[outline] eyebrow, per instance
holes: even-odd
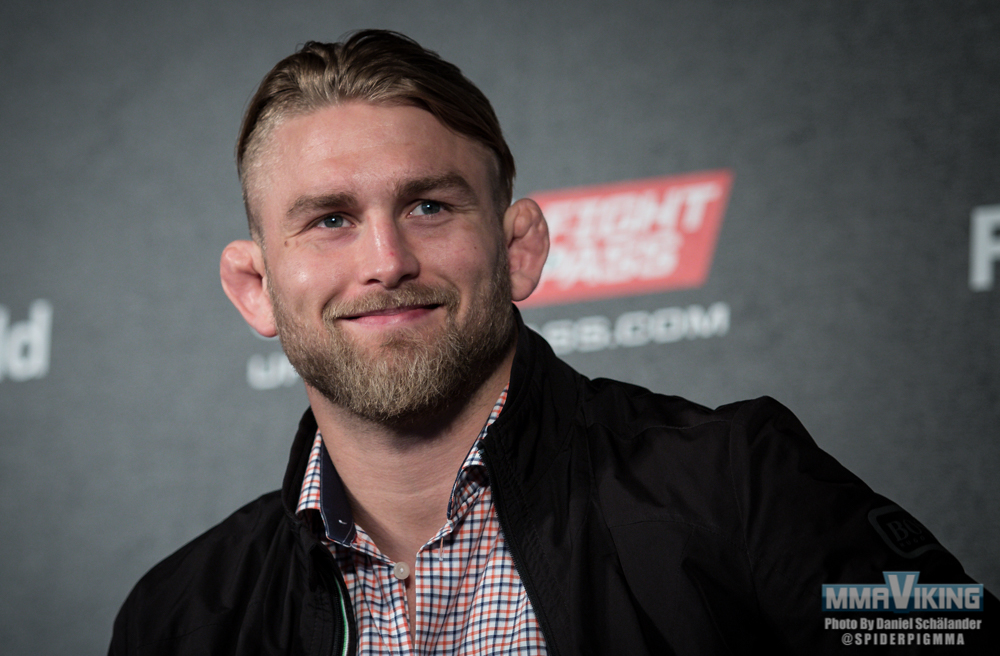
[[[446,191],[454,193],[459,196],[459,203],[476,204],[479,199],[472,186],[465,177],[455,171],[443,174],[405,180],[396,186],[395,191],[397,198],[411,199],[419,197],[435,191]],[[286,212],[286,218],[292,219],[302,214],[310,214],[326,210],[356,206],[358,202],[356,196],[349,192],[335,192],[330,194],[305,195],[298,197]]]
[[[418,197],[433,191],[447,191],[456,193],[461,196],[461,202],[475,203],[478,199],[474,189],[465,177],[455,172],[450,172],[439,175],[426,177],[405,181],[397,187],[397,196],[407,198]]]
[[[345,192],[337,193],[314,195],[304,195],[297,198],[286,213],[286,218],[292,218],[304,213],[309,213],[341,207],[351,206],[356,204],[356,199],[353,194]]]

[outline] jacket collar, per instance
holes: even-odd
[[[316,436],[318,426],[311,408],[308,408],[300,419],[299,426],[292,444],[289,460],[287,465],[282,487],[282,503],[287,514],[297,520],[295,513],[299,498],[313,442]]]
[[[519,312],[515,308],[518,336],[508,395],[504,410],[488,431],[488,435],[484,442],[485,456],[490,457],[496,467],[506,470],[514,479],[503,482],[530,488],[545,474],[568,445],[570,429],[574,421],[579,421],[582,389],[586,379],[555,355],[547,341],[524,324]],[[491,477],[496,473],[491,467]]]

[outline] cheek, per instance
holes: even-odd
[[[497,282],[498,268],[502,266],[498,243],[485,243],[478,241],[463,248],[452,252],[450,266],[453,273],[451,280],[458,286],[465,299],[463,303],[467,306],[489,296]]]
[[[479,240],[465,239],[454,239],[438,245],[424,253],[422,266],[429,271],[434,271],[440,276],[465,289],[478,286],[483,277],[489,278],[496,263],[495,251]]]
[[[338,281],[335,268],[330,261],[324,261],[320,258],[296,257],[289,258],[275,269],[270,283],[275,291],[280,294],[282,304],[285,308],[299,312],[307,311],[311,308],[317,307],[321,308],[338,291]]]

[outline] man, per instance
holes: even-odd
[[[311,407],[299,426],[282,490],[254,501],[158,565],[135,587],[116,621],[111,653],[168,654],[490,653],[617,654],[719,653],[753,651],[814,653],[839,647],[843,634],[825,629],[820,597],[823,583],[882,583],[884,571],[920,571],[920,583],[968,583],[961,566],[917,523],[818,449],[791,413],[768,398],[713,410],[614,381],[585,379],[555,357],[543,340],[524,326],[511,302],[526,298],[538,282],[549,246],[544,218],[533,200],[511,201],[514,164],[489,101],[456,68],[399,34],[366,30],[339,44],[309,43],[268,73],[246,112],[236,152],[252,240],[233,242],[222,252],[223,289],[250,325],[264,336],[278,335],[290,360],[304,380]],[[889,515],[921,532],[918,546],[894,544],[877,520]]]

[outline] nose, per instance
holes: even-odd
[[[361,281],[366,284],[380,284],[388,288],[393,288],[410,279],[417,277],[420,270],[419,262],[405,236],[401,231],[397,222],[389,216],[369,219],[365,238],[365,246],[362,250],[361,271]]]

